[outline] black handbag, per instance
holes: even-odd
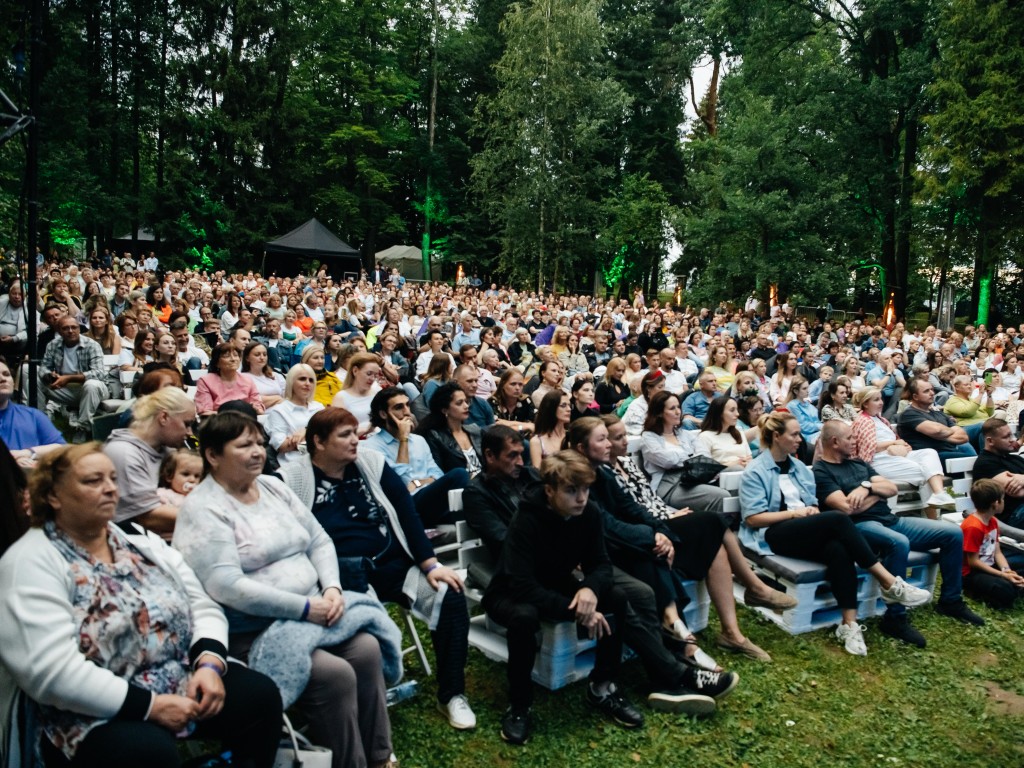
[[[707,456],[693,456],[685,461],[678,469],[671,473],[677,477],[676,484],[688,488],[709,483],[713,480],[727,467]]]

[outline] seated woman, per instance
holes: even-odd
[[[269,364],[269,354],[267,346],[260,342],[250,342],[245,348],[242,354],[244,372],[252,378],[265,409],[270,409],[282,402],[286,384],[284,376],[273,369]]]
[[[600,411],[595,400],[595,388],[592,376],[588,373],[578,375],[573,382],[571,390],[571,421],[586,416],[600,416]]]
[[[323,349],[317,345],[310,345],[304,350],[301,359],[301,363],[308,365],[313,369],[316,379],[316,386],[314,399],[322,405],[326,407],[330,405],[335,395],[342,390],[342,382],[335,373],[326,369],[325,364],[325,354]]]
[[[179,766],[178,739],[184,736],[222,741],[242,765],[271,767],[279,741],[282,702],[271,680],[237,663],[227,664],[228,626],[222,611],[206,594],[180,554],[153,535],[129,535],[112,523],[119,496],[114,466],[95,443],[62,447],[42,458],[31,479],[32,528],[0,558],[0,659],[21,689],[38,704],[42,756],[46,766]]]
[[[649,408],[649,404],[652,398],[664,390],[666,383],[665,375],[659,369],[648,371],[640,380],[640,396],[632,401],[621,418],[630,436],[640,436],[643,432]]]
[[[815,445],[822,428],[822,424],[818,417],[817,409],[807,400],[809,388],[809,384],[805,378],[799,375],[794,375],[790,384],[788,397],[782,409],[796,417],[801,426],[801,432],[807,445]]]
[[[685,461],[697,456],[711,457],[706,445],[697,439],[697,432],[682,429],[682,414],[678,395],[663,390],[655,395],[651,401],[645,422],[642,437],[644,469],[651,477],[651,484],[658,495],[671,507],[678,509],[689,507],[699,511],[711,511],[722,515],[724,499],[730,496],[728,492],[714,485],[708,484],[686,485],[680,470]]]
[[[761,606],[783,611],[798,605],[795,599],[766,585],[750,567],[743,554],[737,535],[726,527],[721,540],[731,571],[726,584],[722,579],[716,558],[708,573],[709,592],[719,614],[724,631],[718,640],[718,646],[742,653],[756,659],[763,659],[759,652],[748,650],[733,622],[729,620],[730,610],[726,592],[731,596],[731,581],[733,577],[745,587],[743,602],[749,606]],[[607,415],[601,418],[606,425],[611,446],[611,467],[615,470],[618,483],[636,502],[646,508],[656,518],[667,521],[670,528],[684,544],[694,534],[690,519],[701,517],[688,508],[674,509],[656,494],[642,471],[628,454],[628,437],[620,420],[615,415]]]
[[[42,411],[12,402],[14,387],[14,381],[12,373],[6,362],[0,360],[0,438],[20,466],[27,469],[33,468],[39,457],[64,445],[66,441],[59,431]]]
[[[153,312],[154,318],[162,326],[168,325],[173,308],[171,304],[166,297],[162,285],[152,285],[147,291],[146,296],[146,300],[149,307]]]
[[[798,359],[796,355],[788,352],[784,352],[777,355],[776,360],[776,372],[771,379],[769,391],[773,407],[782,407],[789,399],[789,390],[798,365]],[[753,370],[757,374],[757,367]]]
[[[300,500],[282,481],[261,473],[266,455],[262,430],[254,419],[229,411],[205,421],[199,436],[206,478],[185,497],[173,541],[210,595],[224,607],[229,621],[229,653],[259,669],[267,655],[276,654],[274,676],[289,707],[295,700],[309,719],[312,740],[333,750],[332,766],[388,765],[392,751],[390,725],[386,707],[385,669],[395,672],[395,628],[378,602],[356,592],[342,593],[338,559],[330,537],[309,511],[309,499]],[[375,624],[353,619],[355,604],[378,617]],[[325,628],[315,632],[302,629],[306,622]],[[272,729],[276,745],[279,728]]]
[[[211,355],[208,374],[199,380],[195,400],[196,408],[200,416],[214,415],[223,403],[238,400],[250,403],[258,413],[262,414],[265,410],[256,386],[248,375],[240,372],[241,356],[238,350],[229,342],[222,342],[215,347]]]
[[[942,462],[937,452],[932,449],[914,450],[906,441],[899,439],[890,423],[881,416],[884,400],[880,390],[874,387],[866,387],[853,397],[854,406],[859,410],[859,415],[853,424],[852,432],[855,444],[855,451],[852,457],[868,462],[877,473],[895,482],[905,482],[915,485],[919,488],[922,501],[929,507],[928,516],[934,519],[937,515],[934,508],[954,506],[954,500],[944,489],[943,481],[944,473]],[[930,491],[924,491],[926,485]]]
[[[411,497],[400,477],[388,464],[383,454],[370,450],[360,450],[356,418],[343,409],[330,408],[313,415],[307,426],[308,455],[282,469],[288,486],[299,496],[303,509],[310,509],[334,541],[345,573],[371,587],[382,600],[400,603],[429,624],[437,664],[438,706],[455,729],[474,729],[477,720],[465,696],[465,666],[467,661],[469,620],[462,583],[457,574],[437,561]],[[434,399],[447,396],[443,388]]]
[[[120,355],[121,349],[121,340],[115,329],[114,322],[110,311],[105,305],[99,305],[92,308],[88,314],[88,329],[83,335],[99,343],[105,355]]]
[[[597,385],[595,394],[598,405],[602,414],[615,412],[630,395],[629,386],[623,381],[627,369],[625,360],[617,357],[608,361],[603,378]]]
[[[597,473],[597,479],[591,490],[591,498],[604,512],[607,545],[613,563],[654,590],[656,606],[663,620],[662,629],[673,639],[689,646],[681,652],[687,662],[711,671],[722,670],[708,655],[697,648],[696,640],[682,618],[681,611],[687,601],[686,595],[671,571],[676,570],[682,578],[700,580],[706,579],[722,621],[723,633],[719,643],[735,649],[741,649],[752,657],[768,661],[770,657],[743,635],[738,626],[732,588],[732,573],[722,543],[726,528],[721,518],[710,512],[688,514],[671,518],[659,518],[647,507],[636,502],[619,479],[619,473],[612,465],[611,444],[607,428],[600,418],[585,418],[572,423],[567,434],[567,447],[580,452],[589,460]],[[715,577],[710,573],[714,563]]]
[[[850,381],[845,377],[838,377],[830,383],[825,391],[821,395],[819,402],[820,421],[823,423],[830,420],[840,420],[852,426],[858,415],[857,409],[849,403],[852,395]]]
[[[862,367],[858,359],[852,353],[844,363],[841,375],[847,378],[850,382],[851,393],[855,394],[866,386],[865,378],[862,374]]]
[[[433,396],[437,389],[450,381],[454,370],[452,357],[446,353],[438,353],[431,357],[422,379],[422,394],[424,402],[428,407]]]
[[[277,452],[278,461],[283,464],[298,458],[305,446],[306,425],[313,414],[324,409],[323,405],[314,399],[316,384],[315,372],[310,366],[300,363],[290,369],[285,379],[284,400],[267,412],[266,427],[271,445]]]
[[[764,401],[757,394],[748,394],[738,399],[737,403],[738,407],[739,419],[737,426],[746,440],[751,450],[752,457],[756,457],[760,451],[760,430],[758,426],[759,419],[764,412]]]
[[[717,385],[719,393],[728,393],[734,381],[736,361],[730,358],[728,347],[724,344],[720,344],[711,350],[708,359],[708,364],[705,370],[709,371],[715,375]]]
[[[580,344],[579,337],[574,334],[570,333],[566,341],[566,350],[557,355],[557,360],[562,366],[566,376],[573,376],[578,374],[589,373],[590,369],[585,356],[580,350]]]
[[[571,420],[572,403],[569,395],[559,391],[553,391],[546,394],[538,411],[529,445],[530,464],[535,468],[539,467],[543,459],[561,450],[567,428]]]
[[[820,512],[816,505],[815,481],[812,471],[794,456],[801,441],[800,425],[792,414],[780,412],[762,416],[760,423],[762,452],[744,471],[740,488],[742,520],[739,539],[749,549],[762,554],[776,554],[823,563],[842,616],[835,635],[849,654],[865,656],[868,652],[863,637],[864,626],[857,623],[858,589],[856,565],[869,571],[882,587],[883,600],[912,606],[926,603],[932,595],[905,583],[886,570],[849,517],[838,511]]]
[[[550,360],[542,363],[539,368],[538,375],[540,382],[536,389],[532,392],[531,399],[536,409],[539,408],[542,399],[548,392],[555,391],[562,391],[562,387],[564,378],[564,373],[560,364],[554,360]]]
[[[156,332],[156,339],[153,350],[153,361],[157,363],[163,363],[175,369],[182,378],[183,385],[187,387],[194,385],[190,372],[180,361],[178,357],[177,345],[173,335],[167,330]]]
[[[370,405],[373,398],[381,389],[379,381],[381,370],[380,359],[378,354],[363,352],[353,356],[349,363],[345,380],[341,390],[332,400],[331,406],[345,408],[359,420],[360,437],[366,434],[372,429],[370,418]]]
[[[697,437],[704,444],[712,458],[730,469],[738,470],[744,468],[752,459],[752,452],[744,435],[738,427],[739,419],[739,408],[736,400],[727,396],[720,396],[712,400]]]
[[[505,370],[498,381],[496,391],[489,401],[498,422],[503,423],[522,432],[532,432],[535,415],[535,409],[529,398],[524,395],[523,390],[525,381],[522,372],[517,368],[511,367]]]
[[[450,382],[437,389],[431,401],[429,415],[419,426],[417,432],[426,439],[436,463],[445,474],[455,468],[464,468],[472,478],[482,470],[482,456],[481,433],[478,427],[466,423],[469,415],[469,403],[466,395],[456,383]]]
[[[138,331],[135,335],[132,347],[123,346],[118,362],[121,371],[130,371],[139,372],[145,364],[152,361],[155,342],[155,335],[153,331],[147,329]]]

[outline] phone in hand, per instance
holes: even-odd
[[[986,386],[990,386],[993,382],[993,373],[984,373],[984,382]]]

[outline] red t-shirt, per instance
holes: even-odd
[[[967,553],[977,553],[983,563],[996,568],[994,557],[998,536],[998,522],[994,515],[987,525],[973,514],[964,520],[962,524],[964,556],[962,570],[962,575],[967,576],[971,570],[968,564]]]

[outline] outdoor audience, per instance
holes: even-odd
[[[271,765],[282,702],[305,709],[314,741],[332,748],[334,766],[391,764],[394,758],[384,689],[401,675],[401,636],[378,599],[398,603],[429,626],[438,668],[438,707],[457,730],[476,727],[464,686],[469,619],[461,577],[436,560],[426,529],[466,519],[495,557],[480,585],[490,619],[508,628],[510,706],[501,721],[501,737],[517,745],[530,739],[535,634],[542,619],[574,621],[599,643],[587,701],[624,727],[640,727],[644,718],[615,683],[623,642],[635,650],[652,683],[652,708],[708,715],[739,680],[702,649],[684,618],[687,598],[679,579],[703,580],[722,624],[717,647],[766,661],[771,657],[741,632],[732,589],[739,581],[747,605],[792,611],[796,599],[764,584],[745,559],[771,552],[823,563],[843,618],[835,635],[851,654],[865,655],[864,628],[857,622],[856,565],[877,579],[888,607],[878,629],[903,643],[926,646],[905,612],[932,596],[902,580],[910,550],[937,550],[942,579],[934,611],[969,624],[984,624],[961,594],[1008,609],[1024,594],[1024,561],[1000,545],[999,535],[1024,524],[1024,463],[1019,446],[1022,340],[1013,327],[951,329],[892,327],[747,307],[708,309],[520,292],[503,287],[296,277],[135,269],[78,271],[55,262],[31,308],[17,279],[0,296],[0,372],[0,468],[13,499],[3,527],[9,550],[0,561],[0,662],[39,707],[44,763],[177,765],[174,733],[223,741],[244,764]],[[944,485],[944,460],[979,455],[963,526],[891,513],[899,481],[917,487],[928,518],[956,504]],[[136,619],[116,645],[102,641],[109,614],[87,612],[97,599]],[[722,472],[739,476],[742,523],[726,512]],[[66,446],[89,439],[100,414],[123,412],[103,445]],[[114,594],[102,574],[108,563],[123,569],[132,589]],[[38,409],[29,406],[27,351],[37,352]],[[166,609],[149,625],[138,618],[151,598]],[[38,312],[38,336],[28,339],[24,309]],[[146,648],[168,632],[175,637],[154,656]],[[27,484],[32,515],[17,513]],[[63,670],[56,682],[46,679],[46,664]],[[461,512],[448,497],[465,488]],[[121,393],[122,371],[138,385]],[[72,630],[95,648],[66,641]],[[578,566],[584,582],[567,580]]]

